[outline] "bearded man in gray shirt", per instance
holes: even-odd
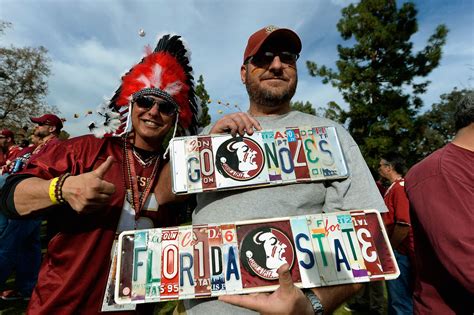
[[[290,216],[358,209],[377,209],[382,212],[387,211],[385,205],[356,143],[344,128],[331,120],[291,110],[290,101],[295,92],[297,84],[297,69],[296,64],[301,48],[300,37],[291,30],[269,26],[256,32],[249,38],[241,68],[241,79],[249,95],[250,105],[247,113],[236,113],[225,116],[214,124],[205,128],[202,134],[230,133],[234,135],[253,134],[254,130],[271,129],[295,126],[335,126],[350,174],[347,179],[321,182],[305,183],[250,189],[202,193],[197,195],[197,206],[193,214],[193,224],[203,224],[222,223],[243,220]],[[240,314],[255,311],[262,313],[297,314],[317,314],[330,313],[359,289],[361,284],[352,284],[317,288],[303,291],[294,286],[289,271],[289,266],[286,264],[278,269],[280,288],[272,294],[262,294],[227,296],[222,296],[218,299],[188,300],[184,302],[187,314]]]

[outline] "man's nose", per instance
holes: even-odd
[[[279,56],[277,55],[275,55],[272,61],[269,66],[269,70],[277,71],[281,71],[281,70],[283,67],[283,63],[281,61]]]

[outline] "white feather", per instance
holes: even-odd
[[[175,95],[180,92],[183,86],[182,82],[180,81],[174,81],[176,82],[169,83],[163,90],[170,95]]]
[[[156,88],[160,88],[161,85],[162,69],[161,65],[157,64],[153,67],[152,77],[150,78],[151,84],[152,86]]]
[[[145,87],[150,87],[150,80],[144,75],[142,75],[136,80],[139,81],[145,84]]]

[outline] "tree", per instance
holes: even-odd
[[[290,102],[291,109],[325,118],[338,122],[342,122],[342,109],[337,103],[332,101],[327,104],[327,107],[321,107],[321,106],[316,109],[313,106],[311,102],[307,101],[303,105],[303,101],[297,101],[295,102]]]
[[[58,138],[62,140],[66,140],[70,138],[70,134],[66,131],[65,130],[61,130],[60,134],[59,134]]]
[[[195,90],[196,95],[201,102],[202,111],[198,121],[198,127],[203,128],[206,126],[210,124],[211,120],[209,113],[208,114],[209,109],[207,105],[209,101],[210,97],[205,88],[203,76],[201,75],[200,74]]]
[[[351,40],[352,46],[338,45],[339,60],[336,62],[337,72],[325,66],[320,66],[311,61],[306,62],[311,76],[321,76],[323,83],[330,83],[342,93],[344,99],[349,105],[349,110],[340,112],[341,123],[348,123],[349,131],[360,146],[362,152],[369,164],[373,166],[377,163],[380,156],[389,151],[397,151],[406,157],[414,152],[410,151],[414,125],[413,121],[418,109],[423,105],[420,96],[426,91],[429,81],[419,81],[419,78],[425,77],[439,65],[448,30],[444,25],[439,25],[430,37],[426,46],[416,54],[412,50],[413,44],[410,40],[411,36],[417,32],[418,28],[416,16],[417,12],[413,3],[403,3],[398,10],[396,0],[363,0],[356,4],[352,4],[342,10],[342,17],[338,22],[337,27],[343,39],[347,41]]]
[[[42,47],[25,47],[19,48],[12,46],[8,47],[0,47],[0,105],[0,126],[7,127],[16,130],[23,126],[31,123],[28,117],[39,116],[47,112],[52,113],[57,113],[58,111],[56,107],[49,106],[45,103],[44,99],[48,91],[47,79],[50,73],[49,62],[46,48]],[[0,34],[3,34],[5,28],[11,26],[11,24],[1,21],[0,26]]]
[[[305,102],[304,105],[302,101],[297,101],[295,102],[290,102],[290,106],[292,110],[296,110],[302,112],[314,115],[316,115],[316,111],[313,107],[311,103],[308,101]]]
[[[328,103],[326,107],[318,107],[317,111],[318,115],[319,116],[324,117],[329,119],[340,123],[344,123],[345,119],[343,115],[345,113],[342,109],[336,102],[332,101]]]
[[[419,160],[445,145],[447,143],[451,141],[456,133],[454,118],[454,113],[458,102],[469,93],[473,93],[474,89],[468,89],[458,90],[455,88],[451,92],[440,96],[441,102],[433,104],[432,108],[424,113],[418,116],[416,120],[416,133],[418,136],[414,142],[412,151],[414,151]]]

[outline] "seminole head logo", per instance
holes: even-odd
[[[252,139],[244,137],[235,137],[223,142],[219,147],[216,154],[216,167],[220,174],[227,178],[231,178],[240,181],[245,181],[250,180],[258,176],[262,170],[264,165],[264,156],[263,151],[259,145]]]
[[[249,273],[268,280],[278,280],[277,269],[285,263],[289,263],[291,269],[294,262],[294,251],[292,243],[286,234],[277,228],[271,227],[261,227],[250,231],[242,240],[240,256],[242,264]]]

